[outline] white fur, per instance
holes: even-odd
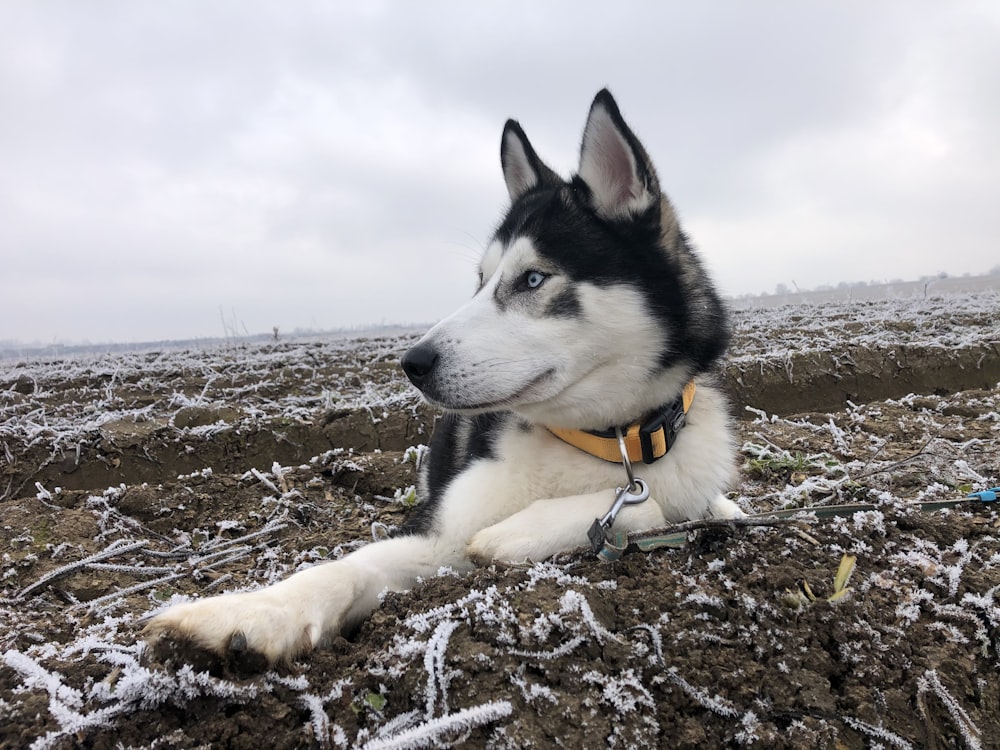
[[[682,368],[669,369],[652,377],[665,344],[659,322],[648,312],[643,295],[626,285],[600,287],[582,282],[572,284],[583,311],[579,317],[539,317],[536,310],[570,282],[555,271],[529,303],[513,299],[501,310],[495,298],[504,295],[502,287],[513,282],[529,269],[548,270],[528,239],[520,238],[499,258],[489,249],[482,270],[486,283],[473,299],[435,326],[422,340],[436,344],[442,358],[441,375],[436,384],[436,405],[453,410],[481,411],[484,406],[512,409],[530,422],[564,428],[592,428],[616,424],[647,414],[668,400],[663,394],[679,393],[691,374]],[[530,384],[550,371],[550,375],[535,387]]]

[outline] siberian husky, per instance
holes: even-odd
[[[428,402],[444,410],[421,470],[418,507],[399,535],[363,547],[343,558],[298,572],[280,583],[258,591],[225,595],[174,606],[152,618],[145,631],[148,641],[187,642],[216,654],[251,652],[271,663],[288,661],[369,615],[384,590],[400,591],[446,567],[463,572],[492,560],[536,561],[588,544],[588,532],[597,529],[596,549],[612,521],[614,532],[646,530],[681,520],[741,515],[738,507],[721,495],[734,474],[734,449],[727,405],[711,374],[729,339],[725,309],[687,240],[643,146],[624,121],[611,94],[603,89],[594,100],[584,129],[578,173],[566,181],[541,161],[516,120],[507,121],[501,140],[501,165],[511,205],[480,260],[477,291],[469,302],[434,327],[402,359],[402,368]],[[641,483],[626,475],[625,463],[631,463]]]

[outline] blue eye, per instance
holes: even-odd
[[[525,277],[525,282],[528,288],[533,289],[537,288],[547,279],[546,275],[536,271],[529,271]]]

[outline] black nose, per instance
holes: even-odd
[[[407,351],[402,357],[401,365],[406,375],[415,386],[421,388],[437,364],[439,357],[436,348],[428,343],[420,343]]]

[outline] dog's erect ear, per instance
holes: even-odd
[[[624,121],[610,92],[605,88],[597,94],[591,108],[582,141],[579,176],[591,191],[593,206],[599,215],[608,219],[622,219],[642,213],[659,200],[659,188],[654,169],[643,147]]]
[[[541,184],[554,184],[561,181],[557,174],[548,167],[540,160],[517,121],[511,119],[505,124],[501,144],[501,164],[504,177],[512,203],[529,190]]]

